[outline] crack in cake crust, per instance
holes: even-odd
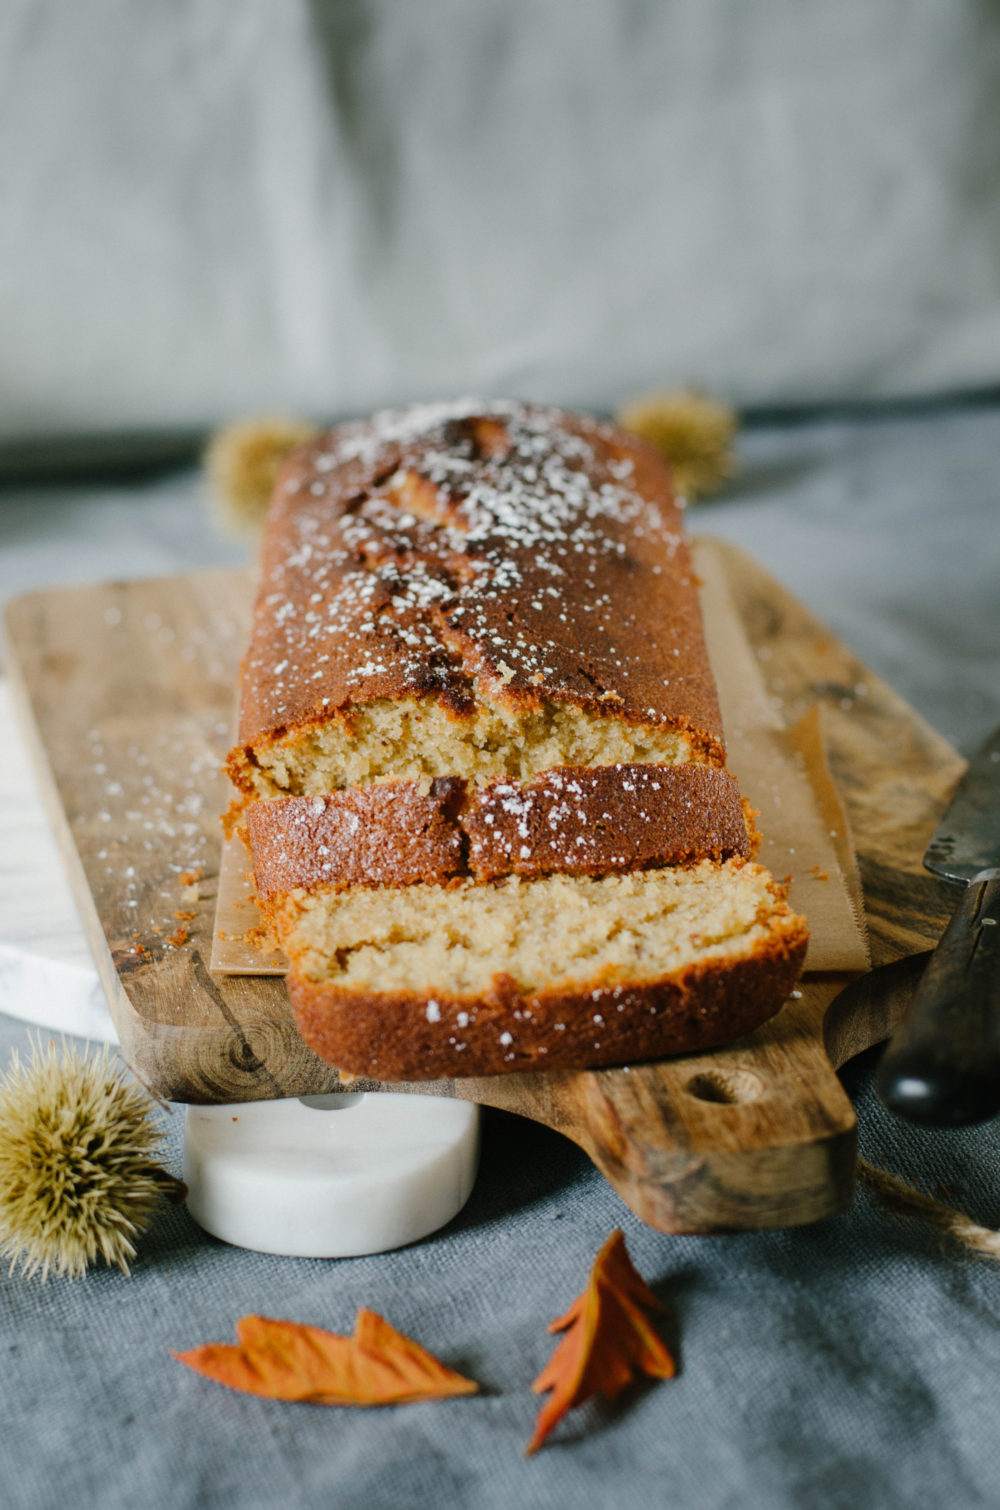
[[[478,789],[455,777],[440,777],[425,785],[401,780],[313,798],[286,798],[249,804],[246,810],[247,837],[254,863],[258,899],[266,906],[274,895],[297,888],[398,887],[425,881],[441,884],[468,875],[484,882],[508,874],[596,875],[752,854],[757,835],[750,831],[736,782],[727,772],[703,766],[558,767],[524,785],[498,781]]]

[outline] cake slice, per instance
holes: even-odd
[[[808,933],[768,874],[753,861],[757,838],[726,765],[722,729],[680,511],[661,460],[639,441],[596,421],[532,405],[465,402],[414,408],[334,430],[296,452],[280,477],[265,532],[260,588],[241,690],[240,740],[228,759],[266,926],[289,957],[288,989],[300,1030],[320,1055],[349,1073],[401,1080],[613,1063],[708,1047],[745,1033],[779,1008],[802,966]]]

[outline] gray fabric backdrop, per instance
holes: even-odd
[[[664,1237],[635,1220],[579,1151],[557,1135],[501,1113],[487,1114],[482,1169],[470,1205],[444,1232],[397,1254],[336,1263],[240,1253],[203,1236],[181,1209],[160,1218],[131,1281],[103,1270],[74,1286],[0,1278],[4,1388],[0,1480],[5,1510],[135,1510],[140,1507],[318,1510],[457,1510],[567,1510],[584,1505],[630,1510],[989,1510],[1000,1502],[1000,1448],[996,1412],[1000,1272],[996,1265],[944,1254],[918,1224],[888,1220],[863,1192],[849,1215],[796,1231],[709,1239]],[[169,1351],[232,1338],[234,1321],[251,1310],[349,1332],[358,1305],[371,1306],[483,1385],[479,1397],[364,1412],[290,1405],[241,1396],[194,1376]],[[520,1458],[541,1401],[528,1388],[553,1350],[546,1326],[582,1288],[593,1256],[614,1225],[622,1225],[636,1265],[672,1311],[666,1334],[678,1349],[679,1377],[577,1410],[536,1458]],[[937,1137],[892,1127],[857,1070],[847,1081],[858,1090],[867,1156],[947,1189],[982,1221],[1000,1225],[995,1127]],[[170,1128],[171,1165],[179,1170],[179,1117]],[[0,1021],[0,1048],[26,1034]]]
[[[138,0],[7,0],[0,8],[0,435],[209,423],[261,405],[340,415],[403,399],[473,390],[601,406],[660,382],[696,382],[746,404],[928,392],[1000,382],[1000,7],[983,0],[679,0],[421,0],[213,0],[153,7]]]

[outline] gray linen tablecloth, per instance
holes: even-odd
[[[14,1507],[375,1507],[675,1507],[679,1510],[1000,1505],[998,1266],[941,1249],[925,1227],[886,1216],[864,1191],[841,1218],[796,1231],[709,1239],[664,1237],[641,1225],[575,1148],[556,1134],[500,1113],[486,1113],[481,1176],[466,1210],[442,1233],[399,1253],[332,1263],[242,1253],[205,1237],[182,1209],[165,1212],[146,1239],[132,1280],[100,1270],[75,1285],[0,1277],[0,1343],[6,1360],[0,1430],[0,1505]],[[904,416],[754,427],[744,438],[742,475],[723,502],[693,511],[692,525],[742,542],[964,750],[1000,718],[995,646],[1000,642],[1000,406]],[[234,1320],[251,1310],[347,1331],[364,1303],[483,1384],[479,1397],[367,1412],[291,1406],[239,1396],[195,1377],[169,1351],[232,1337]],[[0,506],[0,591],[87,576],[170,570],[234,557],[230,546],[212,545],[192,474],[141,487],[11,493]],[[521,1459],[539,1401],[528,1387],[552,1351],[545,1327],[581,1289],[596,1250],[614,1225],[623,1226],[636,1265],[671,1308],[670,1334],[679,1349],[679,1378],[576,1411],[536,1459]],[[995,1124],[958,1133],[926,1134],[890,1120],[873,1099],[870,1055],[846,1070],[867,1157],[932,1189],[940,1184],[979,1221],[1000,1226],[1000,1175]],[[0,1019],[0,1053],[27,1041],[24,1024]],[[171,1167],[180,1168],[181,1116],[165,1117]]]

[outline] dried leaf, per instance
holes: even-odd
[[[665,1308],[633,1268],[621,1230],[616,1229],[605,1243],[594,1264],[586,1290],[573,1303],[568,1312],[550,1325],[549,1332],[567,1332],[532,1388],[536,1392],[553,1391],[539,1414],[526,1455],[534,1454],[566,1412],[599,1392],[612,1400],[640,1373],[659,1378],[672,1378],[676,1370],[673,1357],[653,1327],[646,1312],[664,1313]]]
[[[211,1344],[173,1355],[199,1373],[229,1387],[265,1397],[318,1404],[372,1406],[475,1393],[477,1384],[448,1368],[410,1338],[398,1332],[374,1311],[359,1309],[352,1338],[311,1326],[252,1315],[242,1318],[235,1327],[239,1345]]]

